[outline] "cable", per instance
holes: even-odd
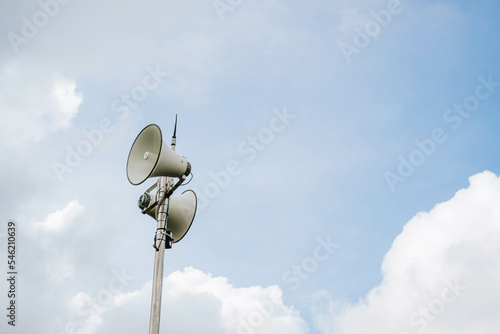
[[[190,183],[192,180],[194,176],[192,172],[190,172],[191,177],[188,182],[184,183],[183,183],[179,186],[184,186]]]

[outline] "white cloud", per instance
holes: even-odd
[[[56,126],[63,129],[68,127],[70,125],[71,121],[77,114],[79,105],[82,103],[82,95],[75,93],[76,87],[76,83],[66,78],[59,78],[54,82],[53,89],[53,97],[56,104],[58,112],[60,117],[55,120],[59,123]]]
[[[35,222],[34,224],[35,228],[39,228],[48,231],[60,231],[72,223],[72,221],[84,211],[84,207],[79,203],[78,199],[76,199],[71,202],[67,204],[65,208],[61,209],[49,214],[42,222]]]
[[[73,118],[77,115],[79,107],[83,100],[82,95],[76,92],[76,83],[72,80],[57,74],[41,64],[34,64],[26,61],[21,64],[18,60],[0,67],[0,108],[3,119],[0,123],[0,138],[3,143],[13,147],[21,147],[28,142],[37,141],[52,133],[67,129],[71,126]]]
[[[71,243],[74,236],[67,230],[84,211],[84,207],[79,202],[77,198],[66,205],[63,209],[50,213],[43,221],[31,223],[33,227],[31,238],[37,240],[40,247],[40,251],[44,256],[43,261],[39,261],[44,264],[44,268],[48,278],[52,281],[60,282],[74,275],[75,262],[73,252],[64,249],[63,245],[60,241],[61,238],[66,239]],[[62,232],[67,232],[66,235],[58,235]]]
[[[437,205],[428,213],[420,212],[406,224],[403,231],[396,239],[384,259],[382,266],[383,281],[356,305],[343,305],[323,293],[317,295],[316,324],[324,333],[391,333],[402,334],[425,333],[432,334],[499,333],[500,327],[496,312],[500,306],[500,285],[497,280],[500,275],[500,216],[500,178],[490,172],[484,172],[470,177],[470,186],[457,192],[453,199]]]
[[[232,333],[240,333],[273,334],[279,332],[294,334],[307,333],[307,326],[297,311],[283,303],[281,290],[276,285],[265,288],[258,286],[243,288],[237,288],[228,283],[228,279],[224,277],[215,277],[193,268],[189,267],[181,271],[177,271],[164,278],[161,327],[166,331],[174,333]],[[81,329],[86,333],[108,333],[113,331],[127,333],[146,332],[148,328],[151,292],[151,281],[138,290],[130,293],[119,293],[114,295],[113,302],[107,307],[96,308],[100,312],[93,312],[80,322]],[[82,314],[81,309],[87,308],[91,298],[85,294],[78,294],[73,298],[71,305],[74,314]]]
[[[85,314],[89,315],[79,323],[79,324],[75,322],[78,330],[82,333],[94,333],[96,328],[102,323],[102,314],[108,310],[109,306],[97,302],[97,300],[86,293],[81,292],[76,295],[70,300],[69,305],[70,312],[72,316],[80,316]]]

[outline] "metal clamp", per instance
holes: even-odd
[[[155,233],[154,244],[153,246],[157,252],[158,252],[162,241],[165,241],[165,247],[166,249],[170,249],[172,248],[173,236],[171,231],[167,231],[166,232],[164,228],[158,228],[156,234]],[[160,236],[160,244],[157,246],[158,237],[157,239],[158,233]]]

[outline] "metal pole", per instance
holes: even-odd
[[[159,205],[157,213],[157,228],[155,242],[155,246],[156,250],[155,255],[153,280],[151,309],[150,320],[150,327],[149,334],[159,334],[161,307],[164,261],[164,253],[166,246],[166,242],[170,243],[171,239],[167,235],[167,216],[169,196]],[[157,182],[157,189],[156,200],[159,201],[173,186],[173,179],[166,177],[160,177]],[[176,139],[177,115],[176,115],[174,131],[171,142],[171,149],[175,152]]]
[[[163,233],[166,233],[166,226],[168,202],[169,198],[166,198],[158,209],[156,239],[156,245],[157,249],[155,253],[152,293],[150,324],[149,334],[159,334],[160,320],[163,278],[164,260],[164,254],[166,242],[171,242],[165,238],[168,237]],[[168,177],[160,177],[157,182],[157,200],[160,200],[163,195],[168,191]]]

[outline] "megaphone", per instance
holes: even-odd
[[[194,219],[197,207],[197,198],[195,192],[192,190],[186,190],[181,195],[175,196],[171,196],[169,200],[167,214],[167,230],[172,233],[173,241],[175,243],[181,240],[188,231]],[[156,206],[153,205],[142,212],[146,214],[157,220],[156,211]],[[150,197],[146,200],[148,205],[152,204],[149,193],[142,196]],[[140,203],[145,200],[141,195]]]
[[[189,174],[191,170],[191,166],[185,157],[180,156],[164,143],[161,130],[157,124],[151,124],[144,128],[139,134],[135,140],[130,150],[127,162],[127,176],[130,183],[134,185],[138,185],[144,182],[148,178],[161,176],[174,177],[181,177]]]
[[[167,230],[172,231],[173,242],[175,243],[181,240],[186,234],[191,226],[194,219],[197,207],[197,198],[195,192],[191,190],[187,190],[180,195],[171,197],[169,201],[167,215]]]

